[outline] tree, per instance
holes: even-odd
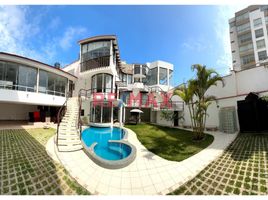
[[[204,136],[204,131],[206,122],[207,114],[207,110],[210,104],[215,100],[215,96],[206,95],[207,90],[212,86],[217,84],[217,82],[221,81],[224,87],[224,84],[223,80],[215,70],[211,69],[207,69],[206,66],[198,64],[192,66],[192,70],[196,72],[196,78],[188,80],[187,85],[185,83],[184,86],[179,88],[174,91],[174,96],[175,94],[179,95],[188,107],[190,115],[193,131],[195,135],[195,139],[198,140],[202,139]]]

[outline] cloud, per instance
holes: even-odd
[[[73,41],[76,39],[87,32],[87,30],[81,26],[77,27],[70,27],[62,28],[63,31],[55,35],[57,33],[53,29],[57,28],[60,22],[60,18],[56,18],[49,23],[46,28],[43,22],[47,19],[48,7],[44,7],[43,11],[35,13],[27,6],[0,6],[0,51],[12,53],[20,55],[34,59],[51,64],[55,62],[55,60],[60,61],[58,59],[61,50],[67,50],[73,46],[77,44]],[[47,32],[40,31],[47,29],[49,28],[52,30]]]
[[[74,38],[85,33],[86,31],[87,30],[83,27],[68,27],[63,36],[61,40],[60,38],[59,44],[62,49],[65,50],[69,49],[72,46]]]
[[[210,46],[207,41],[206,41],[203,39],[196,39],[196,38],[194,39],[190,38],[192,39],[187,39],[187,41],[182,44],[182,47],[187,50],[191,51],[200,52],[207,50],[211,47]]]
[[[50,22],[48,26],[49,29],[55,29],[56,28],[60,25],[61,21],[59,17],[54,17],[56,18],[53,18]]]
[[[33,51],[30,47],[26,47],[26,40],[35,36],[39,31],[38,24],[34,23],[29,23],[29,22],[26,17],[27,11],[28,13],[28,8],[23,6],[24,7],[10,6],[0,6],[0,50],[2,51],[6,51],[21,54],[27,54],[34,53],[31,51]]]
[[[231,47],[230,43],[229,26],[229,19],[233,18],[236,12],[242,9],[247,7],[247,5],[243,5],[241,4],[239,5],[235,5],[222,6],[222,5],[216,7],[217,11],[217,15],[214,22],[215,24],[214,28],[216,36],[222,49],[222,54],[218,56],[216,63],[219,67],[217,68],[221,69],[219,73],[226,74],[229,72],[229,68],[232,68],[232,64]]]

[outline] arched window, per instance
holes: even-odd
[[[91,81],[92,79],[91,86],[92,92],[98,92],[109,93],[113,91],[113,76],[109,74],[103,73],[100,74],[97,74],[93,76],[92,77]]]

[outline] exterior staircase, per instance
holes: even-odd
[[[78,97],[73,97],[68,99],[67,104],[67,108],[66,112],[59,125],[58,132],[58,150],[61,152],[66,151],[74,151],[82,149],[82,146],[79,134],[79,131],[77,126],[79,111]]]

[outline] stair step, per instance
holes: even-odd
[[[74,151],[81,150],[83,148],[82,145],[77,145],[73,146],[58,146],[59,151],[64,152]]]
[[[80,145],[81,143],[81,141],[79,140],[75,141],[71,140],[58,140],[58,145],[68,146],[69,145]]]

